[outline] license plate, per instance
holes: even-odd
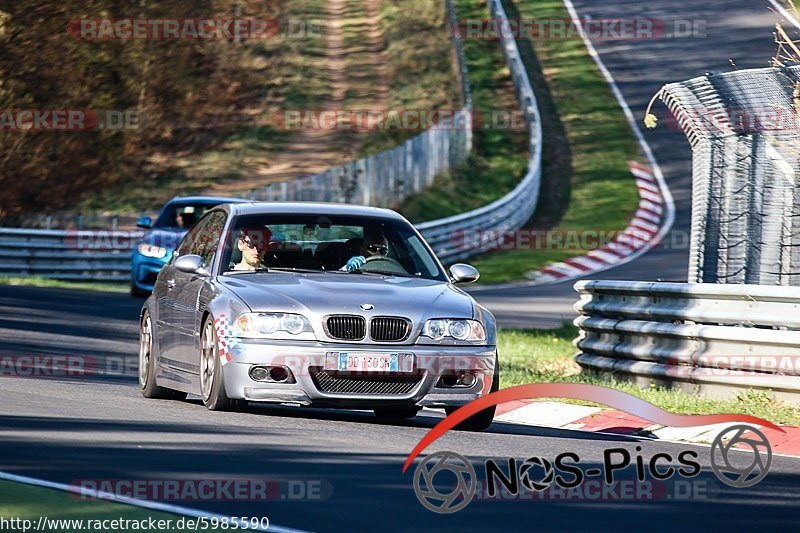
[[[409,372],[413,371],[413,354],[392,353],[382,354],[358,352],[333,352],[326,355],[325,369],[343,372],[364,372],[368,373],[373,372],[382,373]]]

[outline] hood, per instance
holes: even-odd
[[[387,315],[407,317],[416,323],[429,318],[473,318],[474,310],[472,298],[460,289],[443,282],[413,278],[341,273],[313,274],[276,272],[272,273],[246,274],[219,277],[220,282],[234,292],[254,311],[271,311],[303,313],[311,320],[332,314],[358,314],[366,317]],[[361,310],[361,304],[372,304],[373,310]]]

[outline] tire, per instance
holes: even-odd
[[[140,324],[139,367],[139,383],[142,394],[145,398],[154,399],[159,399],[182,400],[186,398],[186,393],[174,390],[156,385],[155,369],[156,367],[155,355],[153,352],[153,334],[152,323],[149,312],[145,309]]]
[[[374,412],[379,419],[387,421],[396,421],[414,418],[419,412],[420,408],[415,406],[405,407],[381,408],[375,409]]]
[[[204,405],[211,411],[226,411],[243,409],[248,403],[244,400],[236,400],[228,398],[225,389],[218,347],[217,336],[213,321],[209,315],[204,323],[201,336],[200,357],[200,384],[201,388],[200,395]]]
[[[496,410],[496,406],[492,406],[473,415],[471,417],[457,425],[455,429],[469,431],[483,431],[489,428],[493,421]],[[500,379],[499,361],[496,354],[495,361],[495,367],[490,393],[499,391]],[[460,407],[446,407],[445,411],[448,416]]]

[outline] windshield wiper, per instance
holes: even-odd
[[[323,273],[328,272],[324,270],[312,269],[308,268],[288,267],[271,267],[270,270],[273,271],[287,271],[291,272],[312,273]]]
[[[406,273],[399,273],[395,271],[369,270],[365,270],[357,269],[355,270],[347,271],[348,273],[369,274],[373,274],[385,276],[391,276],[412,278],[417,277]]]
[[[242,274],[263,273],[272,270],[267,267],[259,267],[252,270],[230,270],[223,273],[223,275],[235,275]]]

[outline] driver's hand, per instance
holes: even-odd
[[[342,269],[346,271],[352,271],[361,269],[366,263],[366,258],[363,256],[355,256],[350,259]]]

